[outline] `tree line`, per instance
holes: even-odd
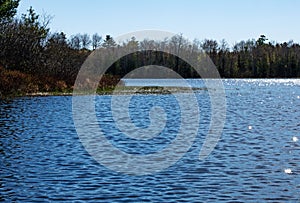
[[[76,34],[67,38],[64,32],[52,33],[48,27],[50,21],[50,17],[39,15],[31,8],[19,18],[15,18],[16,10],[19,4],[19,0],[0,0],[0,67],[5,70],[18,71],[40,77],[48,77],[58,81],[64,81],[68,87],[72,87],[80,67],[93,50],[98,49],[104,49],[124,47],[139,49],[146,47],[164,47],[168,46],[177,49],[182,49],[188,53],[192,53],[199,50],[203,50],[213,60],[222,78],[293,78],[300,77],[300,45],[292,41],[280,43],[273,42],[263,35],[259,36],[257,40],[254,39],[238,42],[231,48],[225,40],[218,41],[211,39],[205,39],[201,41],[196,39],[192,42],[182,37],[182,35],[176,35],[171,38],[164,41],[157,41],[149,40],[137,41],[134,37],[130,40],[118,45],[110,35],[103,37],[96,33],[91,36],[88,34]],[[113,64],[108,73],[121,76],[134,69],[142,66],[154,64],[159,65],[163,64],[173,69],[184,77],[199,77],[195,71],[185,62],[179,59],[175,56],[171,56],[165,53],[158,53],[154,51],[139,52],[124,57],[117,62]]]
[[[186,39],[181,35],[176,35],[171,38],[164,41],[143,40],[142,42],[136,41],[134,37],[129,41],[121,45],[131,50],[132,47],[143,48],[144,47],[161,50],[167,49],[178,50],[186,55],[196,57],[195,53],[204,52],[209,56],[217,68],[222,78],[296,78],[300,77],[300,45],[292,41],[280,43],[269,42],[265,35],[261,35],[257,40],[253,39],[236,43],[231,48],[225,40],[218,43],[216,40],[206,39],[200,41],[196,39],[192,42]],[[147,65],[163,65],[171,68],[185,78],[195,78],[199,77],[198,73],[187,63],[175,56],[161,52],[149,51],[144,52],[138,52],[124,57],[114,64],[111,73],[118,75],[123,75],[136,68]]]

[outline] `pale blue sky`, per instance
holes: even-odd
[[[292,39],[296,42],[300,42],[300,0],[227,0],[208,0],[204,1],[198,0],[84,0],[21,0],[18,12],[23,14],[31,5],[40,14],[45,13],[53,16],[50,27],[53,32],[58,31],[64,31],[68,36],[78,33],[85,33],[92,34],[96,32],[103,36],[109,34],[115,37],[130,32],[147,29],[155,29],[177,33],[181,33],[186,37],[192,39],[196,38],[200,40],[206,38],[219,40],[226,39],[230,45],[239,41],[253,38],[257,39],[260,34],[265,34],[268,38],[278,42],[287,41]]]

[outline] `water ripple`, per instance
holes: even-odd
[[[300,80],[238,80],[224,79],[228,106],[226,124],[220,141],[211,155],[203,161],[198,160],[197,156],[209,127],[210,116],[210,104],[208,94],[204,92],[197,94],[200,107],[201,117],[199,134],[189,152],[174,165],[167,169],[152,175],[144,176],[128,176],[114,172],[100,165],[85,151],[76,133],[72,118],[71,104],[71,97],[45,97],[23,98],[0,102],[0,201],[9,202],[73,201],[84,202],[172,202],[176,201],[189,202],[295,202],[300,201],[300,142],[296,141],[294,137],[300,138],[299,108],[300,104]],[[179,110],[173,107],[177,104],[167,95],[151,97],[148,101],[141,97],[135,97],[131,103],[133,110],[137,106],[144,106],[131,112],[133,121],[138,126],[143,128],[149,126],[149,118],[147,113],[153,104],[158,104],[167,109],[168,121],[162,135],[142,142],[129,139],[120,133],[114,124],[109,109],[110,96],[97,96],[97,115],[99,123],[94,125],[103,125],[107,137],[113,144],[130,153],[146,154],[162,149],[173,139],[178,130]],[[198,80],[190,80],[196,88],[204,84]],[[292,173],[285,173],[285,169],[291,169]]]

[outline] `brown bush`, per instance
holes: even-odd
[[[20,94],[20,93],[25,91],[26,92],[27,87],[28,89],[30,78],[31,77],[27,75],[18,71],[14,71],[3,69],[5,68],[0,67],[0,79],[1,77],[0,84],[0,89],[1,95]]]
[[[24,95],[28,93],[47,92],[58,92],[56,91],[63,92],[67,91],[70,89],[67,85],[65,81],[55,79],[54,77],[41,76],[26,74],[19,71],[17,71],[7,70],[1,67],[0,68],[0,96],[9,96]]]
[[[23,73],[19,71],[8,70],[0,67],[0,97],[21,95],[26,95],[27,93],[50,92],[63,92],[72,91],[73,87],[72,86],[68,86],[66,82],[53,77],[44,76],[27,74]],[[104,75],[101,79],[98,85],[98,88],[104,90],[113,88],[120,82],[122,84],[120,81],[120,77],[111,75]],[[83,86],[89,88],[95,88],[93,81],[97,81],[97,76],[92,76],[93,78],[86,77],[85,80],[80,83]]]

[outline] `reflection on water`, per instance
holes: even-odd
[[[0,101],[0,201],[23,201],[30,202],[46,200],[47,201],[78,200],[96,202],[125,202],[129,201],[138,202],[169,202],[174,201],[199,202],[229,202],[233,200],[239,200],[243,202],[287,202],[298,202],[300,195],[300,143],[298,139],[300,135],[300,80],[237,80],[225,79],[224,83],[227,99],[227,116],[224,130],[221,139],[213,153],[204,161],[198,160],[198,155],[206,133],[209,128],[210,106],[208,95],[206,91],[197,93],[201,114],[200,128],[199,133],[192,147],[182,159],[168,169],[152,175],[144,176],[129,176],[113,172],[100,165],[90,157],[81,144],[76,132],[72,118],[72,97],[46,97],[20,98],[9,101]],[[142,95],[133,98],[132,103],[133,112],[132,116],[133,122],[138,126],[146,128],[149,124],[149,110],[154,104],[171,109],[163,136],[147,141],[139,142],[129,139],[124,136],[115,136],[118,134],[109,111],[110,105],[110,96],[98,96],[96,108],[99,124],[103,125],[106,135],[114,145],[127,152],[144,154],[151,153],[164,147],[172,140],[179,127],[177,122],[179,109],[174,102],[174,108],[170,108],[170,103],[166,103],[171,95],[150,96],[147,100]],[[197,87],[204,85],[198,80],[190,80],[191,85]]]

